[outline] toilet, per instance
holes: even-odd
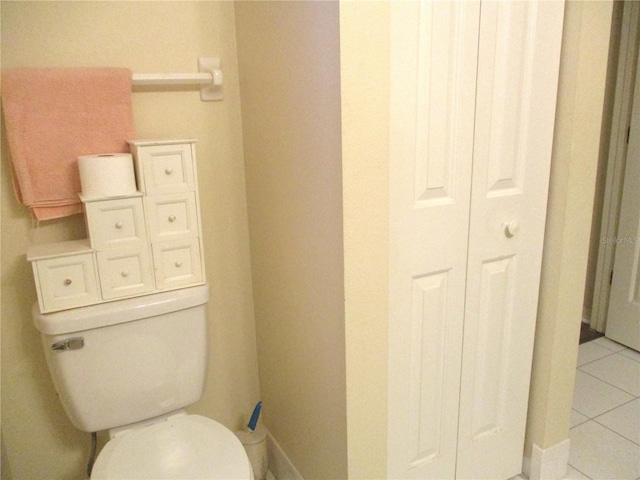
[[[109,431],[109,440],[96,459],[90,479],[254,479],[251,464],[239,439],[223,425],[203,416],[186,413],[183,409],[199,400],[203,394],[208,357],[206,308],[209,298],[209,286],[200,285],[47,314],[41,313],[37,304],[33,308],[34,324],[41,334],[47,363],[59,398],[74,427],[86,432]]]

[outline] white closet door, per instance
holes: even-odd
[[[460,404],[457,479],[506,479],[519,473],[521,469],[542,253],[564,8],[562,1],[536,2],[482,1],[481,8],[472,192]]]
[[[388,478],[451,479],[455,474],[459,387],[461,363],[468,231],[479,18],[479,2],[391,2],[391,48],[390,267],[388,467]]]

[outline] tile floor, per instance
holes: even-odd
[[[627,348],[604,337],[580,345],[579,350],[571,424],[568,480],[640,480],[640,353]]]

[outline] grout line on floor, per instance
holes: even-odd
[[[595,417],[589,420],[591,420],[622,438],[636,445],[640,446],[640,444],[636,443],[636,442],[626,437],[610,427],[597,421]]]
[[[586,366],[603,359],[611,356],[614,355],[618,354],[618,352],[616,352],[606,349],[610,353],[607,353],[607,354],[583,364],[576,367],[577,369],[581,369],[582,367]]]
[[[583,373],[588,375],[608,385],[629,395],[630,395],[635,398],[640,398],[633,393],[627,391],[623,389],[618,386],[612,384],[603,379],[596,376],[587,371],[581,370],[581,367],[577,367],[577,370],[580,370],[582,374]],[[605,358],[607,357],[603,357],[601,358]],[[585,366],[587,365],[589,364],[585,364]]]
[[[591,477],[574,466],[569,464],[570,467],[581,474],[582,475],[586,477],[587,479],[592,480],[593,480],[592,477]]]
[[[589,420],[594,420],[598,417],[602,416],[615,410],[629,403],[636,401],[639,397],[633,397],[632,399],[618,405],[600,413],[599,412],[596,416],[590,417],[589,415],[585,414],[574,408],[572,408],[582,415],[588,418],[584,421],[570,428],[574,428],[574,427],[587,422]],[[621,390],[621,391],[625,392],[622,390]]]

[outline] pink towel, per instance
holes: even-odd
[[[13,168],[15,192],[18,200],[32,209],[37,219],[44,220],[76,214],[83,210],[77,195],[81,190],[77,161],[77,156],[106,153],[129,152],[127,141],[135,138],[131,99],[131,70],[118,68],[18,68],[2,70],[2,100],[8,141]]]

